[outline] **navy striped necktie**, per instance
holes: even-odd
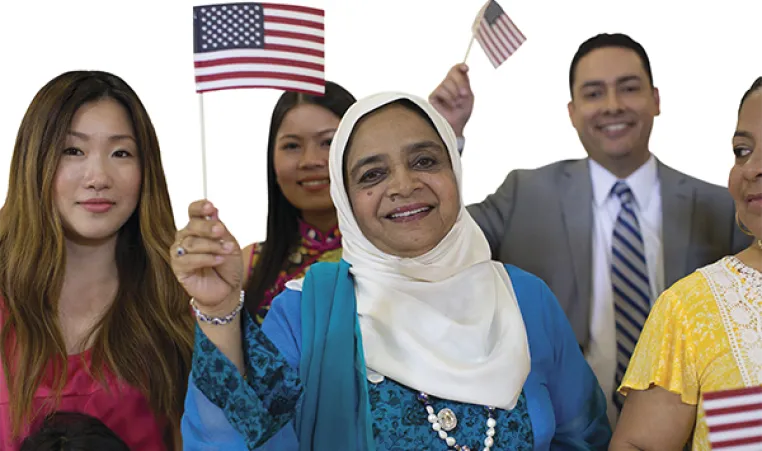
[[[651,292],[645,255],[643,239],[636,214],[633,193],[625,182],[617,181],[611,192],[619,198],[621,206],[614,228],[612,242],[612,261],[611,276],[615,317],[617,350],[616,354],[615,391],[612,399],[620,412],[624,399],[616,391],[621,383],[643,326],[650,310]]]

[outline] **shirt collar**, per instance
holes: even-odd
[[[651,199],[652,193],[658,179],[658,171],[655,157],[651,155],[648,160],[629,176],[624,180],[632,191],[636,203],[640,209],[646,209]],[[611,194],[614,184],[618,181],[617,177],[598,163],[589,158],[589,165],[593,191],[593,199],[596,206],[602,206]]]

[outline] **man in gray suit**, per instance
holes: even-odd
[[[571,96],[567,111],[589,157],[581,160],[564,160],[533,170],[513,170],[494,194],[467,208],[487,236],[495,258],[533,273],[547,282],[565,311],[580,344],[604,391],[610,398],[608,415],[614,424],[622,401],[614,392],[622,377],[653,300],[667,287],[694,270],[747,247],[751,240],[736,227],[734,205],[726,188],[703,182],[662,164],[649,150],[649,140],[654,118],[659,114],[659,90],[654,87],[649,59],[642,46],[624,34],[600,34],[583,43],[572,60],[569,77]],[[463,145],[463,130],[474,106],[465,65],[456,65],[429,99],[449,121]]]

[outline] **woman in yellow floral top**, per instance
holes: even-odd
[[[735,201],[740,226],[756,238],[753,245],[735,256],[726,257],[689,275],[664,292],[657,301],[643,330],[620,389],[627,397],[611,445],[611,450],[679,450],[691,442],[693,450],[710,450],[709,433],[701,404],[702,394],[715,391],[762,385],[762,77],[759,77],[744,96],[740,106],[737,128],[733,138],[735,162],[729,176],[729,190]]]
[[[268,147],[268,207],[267,236],[264,242],[251,244],[242,251],[246,270],[246,309],[261,324],[273,298],[282,291],[289,280],[301,278],[311,264],[320,261],[338,262],[341,256],[341,243],[336,214],[329,192],[328,157],[330,145],[341,118],[356,99],[349,92],[337,84],[327,81],[323,97],[293,92],[285,92],[276,103],[271,120]]]

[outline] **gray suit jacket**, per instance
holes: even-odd
[[[589,338],[591,308],[593,216],[592,203],[592,185],[587,159],[561,161],[533,170],[516,170],[511,172],[497,191],[480,203],[469,206],[468,210],[484,232],[490,244],[494,259],[517,266],[536,275],[545,281],[557,297],[571,324],[581,347],[586,350]],[[662,239],[665,283],[667,287],[697,269],[728,255],[736,253],[748,246],[752,240],[735,226],[735,206],[726,188],[704,182],[672,169],[657,160],[662,200]]]

